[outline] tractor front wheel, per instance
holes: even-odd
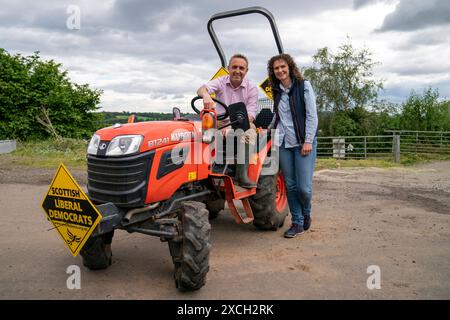
[[[110,247],[113,235],[113,231],[109,233],[101,236],[93,237],[89,238],[80,252],[83,259],[83,265],[88,268],[92,270],[98,270],[105,269],[111,265],[112,261],[112,253]]]
[[[209,270],[209,250],[210,246],[209,239],[211,226],[208,219],[208,211],[203,203],[192,201],[186,201],[183,205],[183,209],[179,216],[182,228],[180,239],[169,240],[168,242],[170,251],[175,268],[174,276],[176,287],[183,291],[191,291],[200,289],[205,283],[206,279],[206,275]]]

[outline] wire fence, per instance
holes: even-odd
[[[390,133],[394,136],[399,136],[401,142],[400,146],[400,150],[401,154],[428,154],[432,153],[437,154],[450,154],[450,132],[436,131],[403,131],[387,130],[384,132]]]
[[[338,136],[318,137],[317,156],[321,158],[352,159],[363,159],[376,158],[391,159],[396,162],[400,162],[401,155],[428,155],[433,154],[450,155],[450,131],[420,131],[398,130],[385,130],[385,135],[367,136]],[[266,98],[258,99],[258,107],[259,111],[273,108],[273,101]]]
[[[392,158],[394,151],[394,143],[392,135],[384,135],[382,136],[360,136],[318,137],[317,156],[319,157],[326,158],[330,157],[338,159],[366,159],[371,157],[386,158]]]
[[[371,136],[352,136],[318,137],[317,156],[321,158],[352,159],[365,159],[374,158],[391,159],[396,162],[400,162],[401,155],[416,154],[416,155],[425,154],[437,154],[450,155],[450,132],[416,131],[402,131],[386,130],[387,135]]]
[[[263,109],[270,109],[272,110],[274,102],[273,101],[273,100],[266,98],[262,98],[258,100],[258,112],[262,110]]]

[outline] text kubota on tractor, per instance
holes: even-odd
[[[174,108],[174,121],[134,122],[114,125],[97,131],[89,143],[87,159],[88,173],[88,197],[102,215],[101,220],[80,251],[85,266],[91,269],[102,269],[111,265],[111,253],[109,246],[113,238],[114,230],[118,229],[160,237],[161,241],[167,241],[175,268],[174,275],[176,287],[182,290],[196,290],[204,285],[209,268],[210,232],[211,227],[209,221],[223,209],[226,201],[231,213],[237,223],[253,223],[256,228],[264,230],[276,230],[283,224],[288,212],[283,176],[278,170],[276,153],[267,130],[258,130],[258,137],[255,161],[249,165],[248,174],[250,179],[257,182],[257,188],[241,188],[234,180],[236,162],[243,161],[241,156],[244,152],[238,143],[240,135],[249,125],[246,109],[242,103],[227,106],[216,100],[227,112],[218,115],[215,110],[199,110],[193,103],[201,97],[195,97],[190,104],[199,115],[200,121],[189,121],[180,117],[179,109]],[[226,60],[212,27],[213,20],[254,13],[262,14],[268,18],[280,53],[283,51],[274,20],[270,12],[260,6],[215,14],[208,21],[208,30],[225,68]],[[225,139],[221,136],[217,121],[229,117],[231,122],[227,124],[234,129],[235,138]],[[266,129],[273,113],[268,117],[259,114],[256,120],[256,127]],[[242,207],[236,205],[237,201],[242,201]]]

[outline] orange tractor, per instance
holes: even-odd
[[[102,214],[102,219],[80,252],[85,266],[91,269],[102,269],[111,265],[111,252],[107,249],[112,240],[115,229],[122,229],[132,233],[136,232],[159,237],[163,241],[167,241],[175,268],[174,276],[176,285],[180,290],[196,290],[203,286],[209,269],[210,227],[209,219],[216,217],[226,204],[237,223],[253,223],[256,228],[264,230],[276,230],[283,224],[288,212],[286,193],[283,176],[278,170],[277,161],[269,161],[275,157],[267,130],[259,130],[255,162],[249,166],[248,175],[250,179],[257,182],[257,188],[243,189],[235,183],[233,158],[236,152],[228,152],[230,148],[236,147],[237,143],[224,145],[217,122],[230,116],[230,124],[237,132],[249,124],[245,106],[241,103],[228,106],[217,100],[227,111],[219,116],[215,110],[198,110],[193,102],[202,98],[196,96],[191,103],[192,107],[199,115],[201,121],[190,121],[181,117],[179,109],[174,108],[174,121],[133,122],[131,118],[128,124],[119,124],[96,131],[90,142],[87,157],[88,173],[88,196]],[[208,29],[224,67],[226,61],[212,27],[213,20],[252,13],[259,13],[268,17],[280,53],[282,49],[275,23],[271,14],[265,8],[254,7],[216,14],[208,21]],[[266,128],[272,117],[260,113],[256,120],[257,127]],[[223,154],[232,155],[223,162]],[[236,205],[236,201],[241,201],[242,207]]]

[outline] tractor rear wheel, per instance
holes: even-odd
[[[112,261],[112,253],[110,248],[112,237],[112,231],[110,234],[106,234],[101,236],[93,237],[89,238],[80,252],[83,259],[83,265],[88,268],[92,270],[98,270],[105,269],[111,265]]]
[[[210,246],[209,239],[211,226],[208,219],[208,211],[203,203],[192,201],[186,201],[183,205],[183,210],[179,217],[182,227],[181,238],[177,240],[169,240],[168,242],[170,251],[175,268],[174,276],[176,287],[183,291],[191,291],[200,289],[205,283],[206,279],[206,275],[209,270],[209,250]]]
[[[280,172],[274,175],[261,175],[258,181],[257,191],[255,195],[249,198],[249,201],[254,215],[254,219],[253,223],[255,227],[261,230],[272,230],[274,231],[283,226],[285,219],[288,214],[288,210],[286,190],[283,174]]]

